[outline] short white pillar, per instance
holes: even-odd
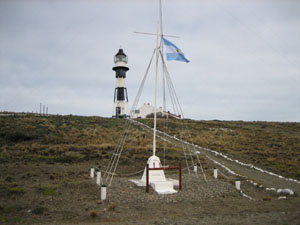
[[[240,190],[240,180],[236,180],[235,183],[236,189],[239,190]]]
[[[197,173],[197,170],[198,168],[196,164],[194,167],[194,172]]]
[[[218,177],[218,170],[219,169],[215,168],[213,174],[214,178],[217,179]]]
[[[106,198],[106,194],[107,190],[105,189],[107,189],[106,185],[102,185],[101,188],[101,200],[105,200]]]
[[[96,178],[96,184],[100,186],[101,184],[101,172],[99,171],[95,174],[97,175]]]
[[[94,174],[95,170],[94,168],[91,168],[90,173],[90,177],[93,178],[94,178]]]

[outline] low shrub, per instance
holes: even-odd
[[[5,179],[6,182],[12,182],[13,178],[11,176],[7,176]]]
[[[92,210],[89,212],[89,215],[93,218],[97,217],[98,215],[96,211]]]
[[[45,212],[49,209],[42,207],[38,207],[34,208],[31,212],[36,215],[41,215],[45,213],[43,212]]]

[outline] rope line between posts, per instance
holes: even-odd
[[[108,174],[116,176],[123,177],[121,176],[127,177],[131,176],[136,175],[144,171],[144,169],[140,170],[136,172],[125,174],[113,173],[105,171],[103,171],[96,167],[92,167],[94,168],[99,171],[100,171],[104,174]],[[206,172],[214,170],[212,169],[205,169],[207,170],[203,170],[203,172]],[[168,173],[176,173],[176,171],[168,171]],[[187,167],[186,167],[181,170],[183,171],[188,169],[188,167]],[[190,169],[194,167],[192,166],[189,167]],[[200,168],[199,166],[196,167]]]
[[[105,174],[108,174],[116,176],[120,176],[120,177],[124,176],[124,177],[128,176],[132,176],[140,173],[144,171],[145,170],[141,170],[133,173],[125,174],[112,173],[105,171],[101,171]]]
[[[220,170],[218,170],[219,173],[227,179],[230,180],[236,180],[236,178],[233,178],[226,175]]]
[[[213,171],[215,169],[211,168],[213,169],[203,169],[203,172]],[[202,168],[200,166],[196,166],[200,169]]]
[[[116,174],[116,176],[123,176],[127,177],[128,176],[132,176],[140,173],[144,171],[144,169],[133,173],[127,174]]]
[[[237,179],[241,181],[246,181],[246,179],[242,177],[236,178],[230,177],[226,175],[220,170],[218,170],[219,173],[228,180],[237,180]]]

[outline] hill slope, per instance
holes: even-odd
[[[30,115],[26,116],[18,116],[0,117],[0,162],[33,161],[42,161],[50,163],[59,162],[81,162],[86,160],[108,158],[124,128],[125,121],[120,119],[93,117],[65,116],[56,116],[42,117]],[[293,178],[300,178],[300,123],[253,122],[233,121],[198,121],[186,120],[182,123],[177,120],[169,120],[166,132],[177,137],[210,149],[231,155],[235,158]],[[127,161],[146,160],[152,148],[152,137],[149,133],[135,127],[130,132],[125,145],[124,157],[120,160]],[[167,156],[169,160],[176,159],[181,155],[179,148],[167,144],[168,152]],[[161,118],[158,122],[158,129],[164,131],[164,122]],[[152,119],[140,120],[146,124],[152,126]],[[164,148],[164,143],[158,142],[158,152]]]
[[[108,199],[104,202],[99,200],[100,192],[99,188],[89,176],[89,167],[94,166],[105,168],[112,153],[115,145],[124,128],[125,120],[95,117],[63,116],[39,116],[38,115],[0,116],[0,224],[174,224],[174,220],[180,224],[214,224],[298,224],[300,216],[299,205],[299,184],[294,183],[296,195],[290,196],[285,200],[278,200],[276,193],[254,186],[244,179],[241,184],[243,192],[256,200],[250,201],[234,188],[234,175],[221,176],[222,170],[219,166],[220,176],[217,180],[212,176],[212,169],[215,165],[202,154],[199,155],[208,181],[204,181],[202,174],[196,175],[183,170],[183,190],[177,194],[165,196],[158,195],[152,190],[146,195],[144,188],[137,187],[128,181],[129,177],[121,175],[143,170],[147,159],[152,153],[152,133],[134,125],[129,133],[113,184],[108,190]],[[216,121],[196,121],[184,120],[184,125],[178,120],[170,120],[166,131],[170,134],[208,148],[223,152],[232,157],[287,176],[299,179],[299,135],[299,123],[232,122]],[[157,141],[159,158],[164,159],[164,151],[167,163],[184,161],[181,146]],[[241,174],[248,175],[259,182],[262,176],[254,171],[240,168],[236,164],[223,161],[224,165],[228,165]],[[278,183],[278,188],[286,188],[286,182],[272,177],[267,181],[271,184]],[[164,132],[164,120],[158,119],[158,128]],[[152,127],[152,119],[140,120]],[[178,174],[166,174],[176,179]],[[139,179],[142,174],[138,174],[131,178]]]

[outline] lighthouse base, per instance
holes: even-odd
[[[113,115],[112,118],[124,118],[125,119],[129,117],[128,115],[124,114],[122,115]]]
[[[178,191],[174,190],[174,186],[178,186],[179,184],[178,180],[170,179],[165,178],[164,170],[149,170],[149,176],[148,178],[150,186],[159,194],[169,194],[178,193],[176,192]],[[153,155],[148,159],[147,163],[149,166],[149,168],[162,168],[160,160],[157,156]],[[144,172],[142,178],[139,180],[132,180],[134,179],[128,180],[139,186],[146,186],[146,176],[147,170],[145,167]]]

